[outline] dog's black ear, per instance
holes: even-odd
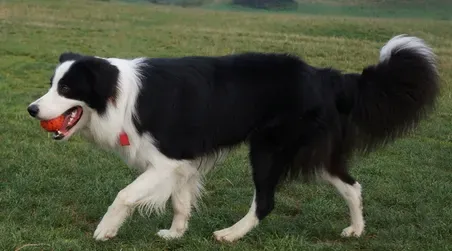
[[[83,55],[77,53],[69,52],[63,52],[59,57],[59,62],[61,63],[72,60],[77,60],[84,57],[83,56]]]
[[[117,84],[119,76],[119,69],[108,61],[104,59],[93,57],[85,57],[75,63],[79,66],[82,67],[84,75],[90,85],[91,92],[92,96],[91,102],[93,107],[96,108],[99,113],[103,113],[105,111],[107,102],[109,100],[115,100],[117,93]]]

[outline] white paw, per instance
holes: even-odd
[[[235,230],[234,227],[230,227],[222,230],[215,231],[214,234],[215,239],[220,242],[232,242],[241,238],[244,235],[242,235],[236,231],[233,230]]]
[[[159,231],[158,230],[157,235],[160,237],[164,239],[169,240],[180,238],[182,237],[184,233],[182,232],[175,231],[168,229],[163,229]]]
[[[98,225],[95,231],[93,236],[96,240],[105,241],[114,237],[115,237],[119,229],[129,214],[129,208],[125,206],[121,205],[116,205],[112,204]]]
[[[111,224],[106,223],[103,221],[101,221],[101,222],[97,227],[94,233],[93,238],[94,238],[99,241],[105,241],[110,239],[116,236],[118,231],[118,227]]]
[[[343,229],[343,230],[341,234],[342,237],[360,237],[362,235],[364,228],[363,226],[353,226],[353,225]]]

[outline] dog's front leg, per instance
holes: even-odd
[[[94,233],[94,239],[104,241],[115,237],[120,227],[127,218],[128,216],[132,214],[136,206],[142,205],[145,209],[150,211],[155,209],[162,210],[177,184],[177,177],[174,173],[178,165],[161,165],[163,166],[152,167],[140,175],[136,180],[120,191],[97,227]]]
[[[196,200],[200,195],[202,187],[200,177],[196,172],[196,168],[191,168],[195,171],[193,175],[186,171],[191,169],[188,166],[185,170],[184,174],[179,180],[178,185],[178,189],[173,192],[172,197],[172,203],[174,214],[172,223],[170,229],[163,229],[158,232],[157,235],[167,240],[174,239],[182,237],[188,228],[188,222],[191,215],[191,210],[193,206],[196,206]]]

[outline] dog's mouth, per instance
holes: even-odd
[[[64,119],[62,126],[56,131],[54,133],[53,138],[56,140],[60,140],[64,138],[70,134],[70,130],[79,122],[82,116],[83,112],[83,111],[82,107],[78,106],[71,108],[65,112],[63,113]]]

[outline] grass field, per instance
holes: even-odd
[[[165,2],[170,4],[186,6],[196,6],[202,8],[217,10],[225,10],[255,12],[273,12],[277,11],[281,13],[340,16],[344,15],[348,16],[365,17],[407,18],[423,18],[443,20],[452,20],[452,2],[449,0],[360,0],[295,0],[296,4],[277,9],[263,9],[249,8],[232,4],[233,0],[155,0],[161,3]],[[149,0],[121,0],[119,1],[130,3],[149,3]],[[109,0],[99,0],[102,1],[111,1]]]
[[[298,14],[325,15],[330,15],[339,16],[343,15],[361,17],[378,17],[401,18],[423,18],[445,20],[452,20],[452,2],[448,0],[361,0],[295,0],[298,4],[297,7],[290,7],[279,11],[287,13]],[[205,4],[203,6],[211,9],[224,10],[247,11],[257,11],[266,12],[266,10],[259,10],[237,6],[232,4],[227,0],[204,0]],[[125,1],[146,1],[144,0],[122,0]],[[209,3],[211,1],[214,3]]]
[[[207,10],[95,1],[23,1],[0,1],[0,4],[0,250],[297,250],[452,250],[452,166],[452,88],[452,22],[426,19],[382,19],[232,12],[218,12]],[[44,93],[60,53],[69,50],[108,57],[218,55],[252,50],[295,53],[316,66],[331,66],[349,72],[360,71],[363,67],[377,62],[379,49],[387,40],[400,32],[419,36],[431,44],[438,55],[443,88],[437,111],[413,134],[368,156],[357,158],[353,163],[352,173],[363,185],[367,232],[359,239],[343,239],[338,235],[348,223],[347,206],[332,187],[296,184],[284,187],[278,194],[276,209],[259,227],[235,244],[220,244],[213,240],[212,231],[231,226],[247,212],[253,191],[245,147],[231,157],[209,176],[201,209],[191,220],[189,232],[182,239],[170,242],[159,239],[155,234],[159,229],[168,227],[171,222],[171,212],[161,216],[143,217],[136,213],[123,227],[116,238],[107,242],[95,242],[92,238],[93,231],[118,191],[137,177],[115,154],[105,152],[77,137],[67,144],[54,142],[26,112],[27,104]]]

